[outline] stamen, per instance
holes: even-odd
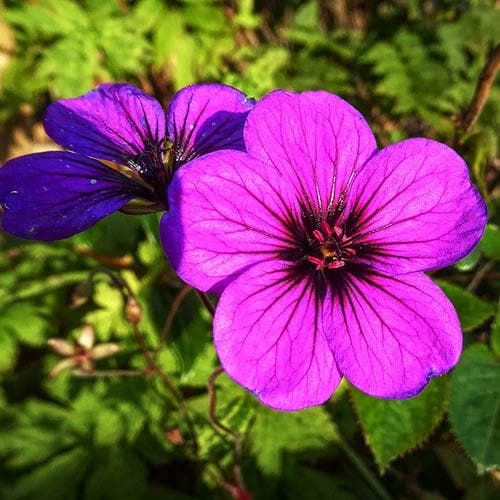
[[[326,267],[329,269],[336,269],[341,268],[345,266],[345,262],[342,260],[335,260],[328,263]]]
[[[325,261],[321,259],[313,256],[307,256],[306,259],[313,264],[317,265],[315,269],[318,270],[322,269],[324,266]]]
[[[323,244],[325,241],[325,239],[322,233],[318,230],[313,230],[312,234],[317,240],[320,244]]]

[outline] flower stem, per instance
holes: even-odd
[[[391,496],[386,489],[373,472],[365,463],[362,459],[348,443],[341,438],[340,437],[338,444],[352,464],[362,476],[381,500],[392,500]]]
[[[233,468],[233,474],[236,485],[241,489],[245,491],[245,486],[241,470],[239,463],[242,455],[242,442],[240,436],[221,422],[217,416],[216,410],[217,402],[217,396],[215,384],[216,379],[224,372],[224,368],[220,367],[214,370],[208,379],[209,411],[209,417],[212,424],[216,429],[230,436],[234,443],[234,450],[235,462]]]
[[[205,293],[198,290],[196,290],[203,304],[212,317],[214,316],[215,311],[214,307]]]

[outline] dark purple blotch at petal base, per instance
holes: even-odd
[[[0,169],[0,203],[2,207],[2,228],[13,235],[27,239],[48,241],[66,238],[88,228],[104,217],[119,209],[134,197],[148,197],[148,191],[119,172],[110,168],[95,160],[85,158],[69,152],[47,152],[23,156],[9,161]]]
[[[56,101],[48,107],[44,120],[44,126],[47,133],[55,142],[67,149],[91,157],[112,161],[126,165],[129,161],[149,148],[161,145],[165,137],[165,114],[159,102],[132,85],[111,83],[101,85],[83,96]]]
[[[209,83],[192,85],[183,89],[176,94],[169,107],[167,118],[167,133],[170,140],[173,144],[174,161],[179,165],[202,155],[215,151],[229,149],[244,151],[243,128],[248,113],[253,107],[255,102],[237,89],[223,84]]]

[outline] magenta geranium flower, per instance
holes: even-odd
[[[236,89],[221,84],[203,84],[190,86],[178,92],[171,103],[166,116],[159,102],[132,85],[126,84],[105,84],[81,97],[57,101],[49,106],[44,121],[45,131],[59,145],[71,151],[59,151],[31,154],[8,161],[0,170],[0,205],[3,209],[2,226],[5,231],[24,238],[38,240],[52,240],[65,238],[86,229],[117,209],[128,213],[144,213],[167,209],[166,187],[177,168],[196,157],[216,150],[229,149],[244,150],[242,131],[245,118],[253,103]]]
[[[244,136],[247,152],[213,152],[178,171],[168,191],[172,210],[163,216],[161,231],[164,247],[175,269],[186,282],[204,291],[222,292],[214,320],[215,347],[226,372],[268,406],[284,410],[294,410],[322,403],[329,398],[343,376],[362,391],[381,398],[407,398],[419,393],[432,378],[447,372],[457,363],[463,342],[457,314],[443,292],[422,272],[450,265],[470,252],[482,235],[487,216],[485,204],[470,181],[467,165],[450,147],[431,140],[410,139],[377,151],[375,139],[363,117],[344,100],[325,92],[292,93],[277,90],[260,101],[248,115]]]

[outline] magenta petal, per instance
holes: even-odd
[[[334,208],[343,199],[355,173],[376,150],[376,141],[368,125],[360,113],[345,101],[335,95],[322,91],[314,91],[297,94],[279,90],[271,93],[261,100],[249,114],[244,134],[248,153],[275,167],[289,184],[294,187],[316,212],[318,208],[325,212]]]
[[[183,89],[176,94],[169,107],[167,121],[168,136],[174,145],[174,152],[177,163],[183,163],[201,155],[218,150],[229,149],[244,151],[243,128],[248,112],[253,106],[253,100],[247,98],[243,93],[232,87],[220,84],[211,83],[191,85]]]
[[[124,164],[141,153],[148,147],[162,143],[165,136],[165,114],[158,101],[131,85],[127,84],[103,84],[86,94],[76,98],[58,100],[48,107],[44,120],[44,124],[47,134],[57,143],[65,148],[86,156],[113,161]]]
[[[424,274],[416,273],[398,276],[368,275],[361,277],[350,276],[334,294],[332,302],[324,311],[325,332],[339,369],[350,382],[364,392],[377,397],[390,398],[404,398],[413,396],[422,390],[431,378],[446,373],[457,363],[462,347],[462,337],[460,325],[454,308],[441,290]]]
[[[471,182],[467,165],[459,155],[446,145],[427,139],[409,139],[384,149],[371,159],[355,181],[352,192],[352,199],[357,201],[351,210],[359,222],[356,223],[359,243],[366,243],[376,249],[372,264],[390,273],[419,271],[443,267],[452,264],[469,253],[478,242],[483,232],[487,218],[486,205]]]
[[[201,290],[221,290],[221,283],[251,264],[274,258],[279,249],[292,243],[291,235],[286,226],[287,217],[286,204],[282,198],[288,193],[280,192],[281,183],[276,171],[238,151],[223,151],[204,156],[187,164],[177,172],[169,187],[168,197],[171,209],[162,217],[160,233],[164,250],[175,270],[183,280]]]
[[[254,266],[241,275],[225,289],[218,304],[214,322],[214,341],[221,363],[230,377],[254,393],[264,404],[280,410],[296,410],[323,403],[331,396],[341,378],[325,338],[320,315],[321,304],[307,279],[295,278],[288,263],[280,261],[273,261]]]
[[[66,152],[47,152],[23,156],[9,161],[0,169],[0,203],[3,209],[2,220],[2,228],[11,234],[27,239],[48,241],[65,238],[88,228],[104,217],[117,210],[134,197],[148,194],[144,188],[120,173],[105,166],[97,161]]]

